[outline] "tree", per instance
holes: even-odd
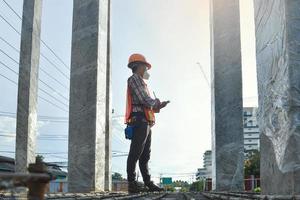
[[[112,179],[114,180],[118,180],[119,181],[124,180],[121,174],[116,172],[113,174],[112,175]]]
[[[245,176],[256,175],[254,176],[259,176],[260,174],[260,152],[258,150],[255,150],[251,151],[247,154],[244,165],[244,170]]]
[[[200,192],[203,191],[204,181],[205,180],[201,180],[199,181],[193,182],[190,187],[190,191]]]
[[[172,187],[174,188],[176,187],[181,188],[180,192],[184,192],[188,191],[190,186],[188,182],[187,181],[177,180],[172,183]]]
[[[36,158],[36,162],[40,162],[40,163],[44,162],[44,157],[41,155],[37,155]]]

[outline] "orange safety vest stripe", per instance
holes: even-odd
[[[125,119],[125,124],[126,124],[130,123],[130,119],[132,111],[132,97],[130,92],[129,85],[127,88],[126,103]]]
[[[127,124],[131,122],[132,105],[132,98],[129,86],[127,88],[126,110],[125,115],[125,124]],[[146,118],[149,123],[154,124],[155,122],[155,114],[153,109],[151,109],[144,107],[144,111]],[[147,92],[149,96],[149,93],[148,89],[147,87]]]

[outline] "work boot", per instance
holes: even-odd
[[[147,192],[147,189],[141,184],[140,184],[136,181],[131,181],[133,182],[128,182],[128,193],[136,193]]]
[[[148,187],[149,190],[147,191],[152,192],[160,192],[164,191],[164,189],[159,187],[156,185],[151,181],[147,183],[144,184]]]

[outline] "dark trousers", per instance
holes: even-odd
[[[136,166],[138,160],[139,162],[139,166],[143,179],[145,183],[149,183],[151,178],[149,172],[148,161],[150,160],[151,144],[151,131],[150,126],[146,120],[145,116],[142,114],[137,114],[134,119],[135,119],[132,125],[134,125],[133,136],[133,137],[131,141],[130,149],[127,161],[127,177],[129,182],[134,181],[135,181],[136,177]]]

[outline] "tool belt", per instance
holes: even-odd
[[[150,126],[150,122],[147,120],[144,112],[133,112],[132,114],[131,112],[130,121],[129,125],[132,125],[137,123],[138,122],[145,122],[149,124]]]
[[[125,129],[125,138],[129,140],[131,140],[133,137],[134,133],[134,129],[137,125],[138,127],[138,123],[142,122],[143,123],[147,123],[149,126],[150,124],[146,118],[145,113],[143,112],[133,112],[130,117],[130,122],[128,123],[126,128]]]

